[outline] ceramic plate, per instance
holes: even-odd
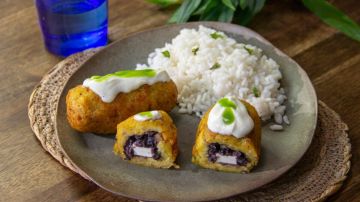
[[[209,22],[199,22],[167,26],[139,33],[115,42],[95,55],[83,64],[80,68],[68,81],[60,98],[58,105],[56,125],[58,138],[65,153],[78,168],[97,184],[108,191],[125,196],[142,200],[159,201],[196,201],[220,199],[252,190],[266,184],[275,179],[292,167],[303,155],[311,143],[316,125],[317,115],[317,98],[313,87],[308,77],[299,65],[264,39],[258,34],[246,28],[232,24]],[[85,134],[78,133],[70,127],[66,119],[66,109],[65,98],[69,89],[79,84],[92,75],[102,75],[124,69],[134,68],[137,63],[146,63],[148,54],[152,52],[155,48],[162,47],[173,38],[184,28],[197,28],[200,24],[222,31],[239,42],[251,44],[263,49],[264,53],[275,60],[280,65],[283,76],[282,85],[285,89],[288,97],[287,106],[287,114],[291,122],[291,126],[286,126],[284,131],[276,132],[269,130],[269,124],[263,124],[262,130],[261,157],[259,164],[250,174],[226,173],[203,169],[191,163],[191,150],[199,120],[196,116],[177,114],[174,110],[171,114],[178,129],[178,136],[180,152],[177,161],[181,168],[177,170],[173,169],[166,170],[143,167],[130,164],[114,155],[112,149],[115,140],[114,136],[102,136],[89,133]]]

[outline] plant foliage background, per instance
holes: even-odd
[[[247,25],[256,14],[261,11],[267,0],[146,0],[162,7],[180,5],[169,20],[168,23],[183,23],[189,21],[212,21],[231,22],[242,25]],[[326,1],[324,0],[302,0],[302,3],[312,12],[316,15],[324,22],[342,32],[349,37],[360,42],[360,26],[341,11]]]

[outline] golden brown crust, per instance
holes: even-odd
[[[71,127],[81,132],[92,132],[102,134],[116,133],[116,125],[120,122],[137,113],[152,110],[163,110],[169,112],[176,105],[177,97],[177,91],[176,86],[172,80],[167,82],[158,82],[152,85],[144,85],[133,91],[128,93],[119,93],[112,103],[106,103],[101,100],[99,96],[89,89],[81,85],[78,86],[69,90],[66,98],[67,110],[67,118]]]
[[[175,126],[172,120],[168,114],[163,111],[159,111],[161,115],[161,118],[156,120],[142,121],[136,121],[133,116],[118,124],[117,128],[116,141],[114,148],[114,153],[118,155],[125,159],[127,158],[124,152],[124,146],[128,138],[133,135],[141,135],[148,131],[155,131],[159,133],[161,137],[157,146],[159,151],[162,156],[160,160],[155,160],[151,158],[147,158],[139,157],[134,156],[130,161],[132,163],[138,164],[151,167],[162,168],[168,168],[173,167],[178,168],[179,166],[174,163],[178,154],[177,137],[177,131]]]
[[[196,137],[195,144],[192,151],[193,156],[192,158],[192,162],[206,168],[230,172],[248,172],[258,163],[260,155],[261,133],[261,121],[257,113],[255,108],[245,101],[241,101],[247,109],[249,114],[254,122],[254,127],[252,131],[245,137],[239,139],[231,135],[223,135],[210,131],[207,126],[207,122],[209,114],[212,108],[209,109],[204,116],[201,121],[198,128]],[[216,143],[223,144],[234,150],[240,151],[246,154],[247,157],[250,162],[244,166],[237,166],[225,165],[217,163],[212,163],[208,161],[207,155],[208,145],[211,143]]]

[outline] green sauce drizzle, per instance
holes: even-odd
[[[222,106],[226,108],[231,108],[235,109],[237,108],[236,104],[227,98],[223,98],[219,100],[218,103]]]
[[[93,76],[89,78],[97,82],[102,82],[112,77],[128,78],[141,77],[152,77],[156,76],[156,71],[155,71],[152,69],[146,69],[142,70],[126,70],[120,71],[102,76]]]
[[[233,109],[229,107],[226,107],[223,113],[222,114],[222,119],[225,124],[228,125],[233,123],[235,119],[235,116],[233,112]]]
[[[225,124],[228,125],[233,123],[235,119],[235,116],[233,110],[237,108],[236,104],[232,101],[227,98],[223,98],[218,101],[218,102],[221,106],[225,108],[223,113],[222,114],[222,119]]]
[[[151,118],[153,117],[153,114],[149,111],[145,111],[147,112],[142,112],[138,114],[141,116]]]

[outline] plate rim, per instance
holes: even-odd
[[[78,170],[80,175],[84,176],[103,189],[117,195],[143,201],[161,201],[158,199],[152,199],[144,198],[134,195],[123,193],[118,192],[106,187],[90,176],[73,161],[68,154],[64,149],[63,145],[59,137],[58,126],[58,112],[60,104],[61,97],[65,96],[65,88],[69,82],[72,76],[82,68],[84,64],[88,62],[91,58],[95,57],[106,49],[110,48],[118,43],[129,38],[138,37],[136,36],[141,35],[144,33],[157,31],[169,29],[173,27],[180,27],[184,26],[183,29],[186,28],[186,25],[202,25],[210,27],[213,25],[216,26],[226,26],[232,29],[234,33],[245,36],[240,31],[246,31],[250,33],[252,38],[256,38],[258,40],[262,43],[269,45],[274,49],[274,52],[281,56],[285,57],[295,64],[298,70],[300,75],[303,76],[304,82],[308,83],[309,88],[309,92],[313,97],[315,102],[314,111],[314,124],[309,133],[311,136],[305,144],[306,149],[299,155],[298,159],[294,160],[294,164],[285,168],[282,172],[278,173],[275,177],[268,180],[260,186],[251,189],[244,192],[235,193],[225,197],[222,196],[214,198],[197,200],[195,201],[201,201],[216,200],[228,198],[233,197],[237,195],[242,194],[253,191],[274,181],[284,174],[298,163],[307,151],[313,140],[318,121],[318,100],[316,92],[314,87],[309,77],[303,68],[293,59],[280,50],[270,42],[259,34],[251,29],[243,26],[230,23],[219,22],[213,21],[200,21],[198,22],[191,22],[175,24],[168,24],[146,29],[129,34],[122,37],[108,45],[104,46],[96,53],[79,64],[79,68],[75,70],[69,78],[67,78],[62,89],[58,101],[55,103],[57,104],[55,112],[56,117],[54,123],[54,131],[56,138],[59,143],[61,150],[73,166],[74,165]],[[189,201],[181,199],[175,201]],[[219,31],[227,32],[223,30],[219,30]]]

